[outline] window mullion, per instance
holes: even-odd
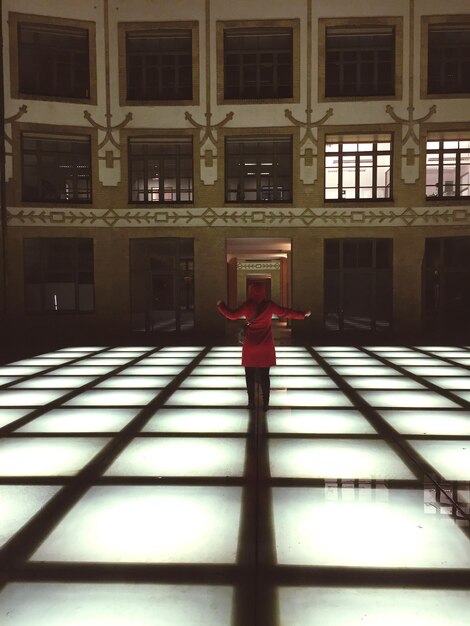
[[[361,199],[360,198],[360,153],[356,151],[355,158],[355,183],[354,198],[357,200]]]
[[[341,142],[338,146],[338,200],[341,200],[343,197],[343,158],[342,145]]]
[[[444,182],[443,184],[444,176],[444,160],[445,156],[444,147],[444,142],[439,140],[439,149],[438,172],[438,193],[439,197],[442,197],[444,193]]]
[[[461,149],[457,147],[455,154],[455,197],[460,197],[460,183],[461,161]]]
[[[372,198],[377,200],[377,145],[374,141],[373,145],[371,157],[372,157]]]

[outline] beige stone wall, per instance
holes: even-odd
[[[293,307],[313,310],[305,328],[317,333],[323,330],[323,241],[333,237],[392,237],[394,249],[394,328],[400,332],[414,332],[421,327],[421,267],[426,237],[470,235],[470,203],[450,201],[429,204],[425,197],[425,137],[430,130],[470,129],[467,98],[429,98],[423,91],[423,36],[430,19],[470,21],[469,0],[455,0],[444,5],[436,0],[375,0],[291,0],[270,0],[268,16],[265,3],[242,0],[180,0],[173,2],[111,0],[71,3],[55,0],[3,0],[4,69],[7,194],[7,309],[9,320],[40,329],[56,324],[73,330],[75,324],[126,332],[130,328],[129,239],[133,237],[192,237],[195,245],[195,312],[197,329],[205,334],[222,333],[226,325],[213,306],[218,298],[227,299],[226,239],[236,237],[286,237],[292,240],[290,303]],[[224,103],[220,96],[221,64],[220,33],[224,23],[293,23],[295,34],[294,97],[288,101]],[[92,64],[92,95],[88,103],[22,97],[18,94],[15,26],[21,19],[85,25],[90,33]],[[96,311],[92,314],[51,319],[24,315],[22,244],[24,237],[85,236],[94,238]],[[325,99],[322,93],[324,48],[321,39],[326,24],[369,23],[393,23],[397,29],[397,96],[355,102],[345,99]],[[122,98],[125,73],[122,50],[123,32],[146,24],[189,24],[195,34],[194,75],[197,79],[193,102],[128,105]],[[25,130],[88,134],[92,143],[93,204],[84,206],[51,206],[21,201],[20,133]],[[326,135],[381,131],[393,134],[394,200],[386,203],[324,203],[324,144]],[[224,138],[231,135],[290,135],[293,139],[293,201],[290,205],[249,206],[224,203]],[[138,134],[187,135],[193,137],[195,205],[155,207],[128,204],[127,139]]]

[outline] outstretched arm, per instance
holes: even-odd
[[[239,307],[235,309],[230,309],[223,301],[219,300],[216,305],[220,313],[230,320],[234,320],[239,319],[246,316],[245,313],[245,304],[243,304]]]
[[[273,302],[273,307],[272,311],[274,315],[282,318],[299,319],[304,319],[311,315],[311,311],[305,311],[307,312],[282,307],[274,303]]]

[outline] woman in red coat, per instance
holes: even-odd
[[[248,403],[250,408],[254,408],[254,393],[256,376],[258,373],[263,395],[263,409],[267,410],[269,403],[270,388],[269,369],[276,364],[275,348],[272,332],[272,316],[275,315],[282,318],[303,319],[311,315],[311,311],[303,312],[282,307],[272,301],[266,299],[266,292],[263,284],[256,282],[250,285],[248,294],[249,298],[241,306],[233,310],[229,308],[221,301],[216,302],[219,312],[229,319],[234,320],[244,317],[247,321],[247,327],[242,349],[242,364],[245,368],[245,373],[248,396]],[[256,315],[256,317],[252,322],[248,321]]]

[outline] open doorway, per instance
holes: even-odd
[[[255,282],[263,282],[265,286],[268,297],[282,306],[291,307],[291,253],[292,247],[291,240],[286,238],[270,238],[246,237],[227,239],[228,304],[232,308],[237,308],[247,297],[249,285]],[[290,324],[285,320],[273,320],[273,327],[274,336],[277,343],[290,344],[291,336]],[[235,335],[239,324],[228,324],[228,336]]]

